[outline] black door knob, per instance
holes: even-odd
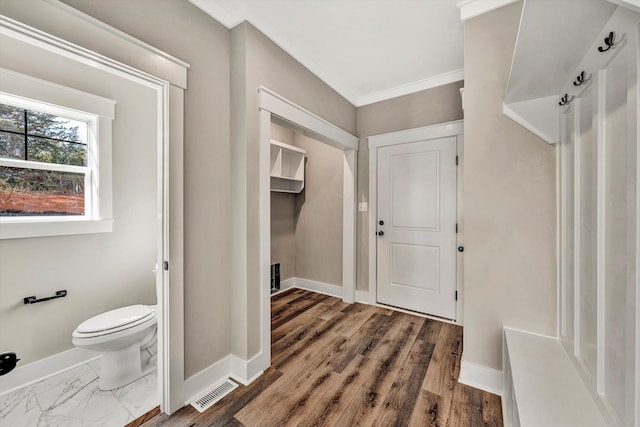
[[[380,226],[384,225],[384,221],[382,220],[381,220],[379,221],[379,225],[382,225]]]
[[[464,252],[464,247],[462,246],[458,246],[458,248],[457,248],[459,252]]]
[[[377,234],[379,235],[377,236],[383,236],[384,234],[384,232],[383,231],[379,231]]]

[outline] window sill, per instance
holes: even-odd
[[[83,219],[65,220],[48,219],[44,220],[40,220],[17,222],[0,222],[0,239],[12,239],[57,236],[101,233],[112,232],[114,220],[110,219],[91,220]]]

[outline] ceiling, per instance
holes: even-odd
[[[248,21],[354,105],[360,106],[463,79],[463,26],[457,6],[458,0],[189,0],[229,29],[244,20]]]

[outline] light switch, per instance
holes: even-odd
[[[360,202],[359,205],[359,212],[367,212],[368,210],[368,203],[366,202]]]

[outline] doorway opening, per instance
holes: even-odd
[[[358,138],[299,106],[264,88],[259,88],[260,119],[260,258],[261,332],[262,366],[269,367],[271,354],[271,308],[270,304],[271,286],[271,174],[272,158],[271,153],[272,123],[292,129],[301,134],[342,151],[342,255],[341,296],[344,302],[353,303],[355,298],[355,237],[356,215],[355,185],[356,169],[356,153],[358,146]]]
[[[137,142],[144,140],[147,145],[122,144],[104,147],[99,156],[113,159],[116,166],[118,162],[130,172],[134,157],[125,152],[125,148],[135,147],[143,156],[146,173],[133,176],[120,174],[102,181],[103,188],[114,186],[114,194],[125,195],[130,199],[119,198],[120,211],[108,212],[97,222],[117,222],[111,235],[84,231],[76,234],[94,234],[76,245],[86,249],[76,254],[100,260],[118,232],[133,230],[125,239],[148,243],[138,265],[130,269],[121,268],[88,270],[104,272],[93,276],[107,283],[93,293],[89,287],[99,281],[83,277],[74,291],[67,270],[61,269],[67,276],[69,291],[65,298],[49,302],[48,308],[55,310],[65,304],[66,318],[72,313],[83,318],[69,320],[73,325],[62,325],[58,334],[49,333],[47,337],[53,344],[43,357],[33,357],[32,362],[19,367],[3,380],[1,391],[8,392],[56,372],[67,372],[91,359],[80,348],[71,348],[71,331],[85,319],[108,309],[138,302],[150,305],[154,300],[143,295],[155,293],[157,298],[157,393],[155,401],[168,414],[183,406],[182,385],[184,381],[183,366],[182,229],[174,226],[169,230],[169,209],[171,200],[171,220],[180,225],[182,210],[182,192],[173,192],[169,200],[169,179],[170,153],[181,155],[183,142],[182,138],[183,91],[186,87],[187,64],[143,47],[128,39],[124,40],[118,51],[122,58],[138,57],[142,49],[155,60],[153,74],[127,66],[106,55],[114,49],[112,45],[106,46],[99,54],[4,17],[0,25],[3,30],[3,44],[27,53],[30,59],[19,66],[11,64],[12,71],[36,78],[44,75],[54,89],[43,91],[32,78],[28,84],[21,85],[24,98],[34,99],[43,94],[51,96],[61,90],[61,82],[78,93],[86,92],[92,100],[101,94],[97,87],[112,94],[122,111],[115,114],[114,135],[127,134]],[[136,300],[116,301],[114,296],[130,295],[126,292],[118,293],[108,285],[128,283],[127,281],[144,283],[145,289],[130,293]],[[133,206],[150,214],[144,231],[129,222],[125,224],[124,217],[132,217]],[[123,111],[135,111],[145,119],[144,124],[127,128],[118,119]],[[171,159],[171,188],[182,188],[182,168],[175,167],[181,161]],[[56,58],[58,71],[68,77],[67,81],[43,65],[42,57]],[[75,28],[84,28],[84,35],[93,35],[106,29],[90,23],[90,25],[69,25]],[[131,189],[139,180],[145,183],[145,197],[136,196]],[[65,22],[79,22],[86,18],[70,13]],[[88,365],[84,371],[91,378],[98,375],[93,366]],[[171,289],[169,285],[169,239],[171,233]],[[32,243],[33,248],[47,249],[44,241]],[[121,281],[107,275],[113,272],[126,275]],[[150,352],[145,352],[141,357],[151,356],[153,338],[148,339]],[[38,309],[42,306],[24,305],[22,311]],[[100,137],[105,132],[111,133],[111,127],[101,126]],[[87,243],[96,243],[97,250],[86,250]],[[30,340],[41,344],[47,340]],[[124,254],[120,259],[131,262]],[[105,296],[114,298],[107,302]],[[124,183],[128,178],[133,184]]]
[[[342,255],[343,151],[315,139],[274,118],[271,129],[271,168],[270,172],[271,200],[271,294],[296,286],[342,298]]]

